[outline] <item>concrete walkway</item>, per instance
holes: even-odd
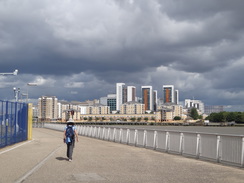
[[[65,182],[74,183],[78,182],[97,183],[231,183],[243,183],[244,177],[244,169],[211,163],[184,157],[126,145],[105,141],[84,137],[80,136],[75,148],[72,162],[67,161],[66,154],[66,144],[64,144],[62,138],[64,133],[40,128],[38,129],[33,129],[33,140],[17,144],[0,150],[0,182],[3,183],[21,182],[26,183],[57,183]]]

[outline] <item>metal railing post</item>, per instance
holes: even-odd
[[[179,152],[182,156],[183,152],[183,146],[184,138],[184,134],[182,133],[180,133],[180,141],[179,148]]]
[[[146,140],[147,131],[145,130],[144,130],[143,143],[143,147],[145,148],[147,143]]]
[[[244,167],[244,137],[242,137],[242,148],[241,161],[241,167]]]
[[[153,145],[153,149],[156,150],[157,148],[157,131],[154,131],[154,136]]]
[[[126,138],[126,143],[128,146],[129,143],[130,131],[131,130],[127,129]]]
[[[166,140],[165,145],[165,149],[167,153],[169,149],[169,139],[170,135],[169,132],[166,132],[166,138],[165,142]]]
[[[217,137],[217,141],[216,154],[216,160],[219,164],[220,160],[220,144],[221,142],[219,134]]]
[[[199,159],[200,157],[200,141],[201,137],[200,134],[197,134],[197,138],[196,151],[196,158]]]
[[[138,134],[138,130],[136,128],[135,130],[134,143],[135,146],[137,146]]]
[[[114,139],[111,141],[115,142],[116,138],[116,128],[114,128],[113,133],[112,139]]]
[[[122,127],[120,130],[119,139],[119,143],[121,143],[122,139]]]

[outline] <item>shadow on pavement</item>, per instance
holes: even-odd
[[[63,157],[56,157],[56,159],[60,161],[65,161],[63,160],[68,161],[68,159]]]

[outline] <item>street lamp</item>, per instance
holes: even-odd
[[[17,103],[19,96],[20,88],[13,87],[15,88],[13,88],[15,96],[15,100]]]
[[[27,83],[28,86],[37,86],[37,83]]]
[[[14,72],[10,73],[0,73],[0,75],[4,75],[2,76],[7,75],[15,75],[15,77],[18,73],[18,72],[17,68]]]

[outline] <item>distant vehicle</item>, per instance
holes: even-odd
[[[210,121],[208,120],[204,120],[204,125],[208,126]]]
[[[236,125],[235,121],[230,121],[232,122],[227,122],[227,126],[235,126]]]

